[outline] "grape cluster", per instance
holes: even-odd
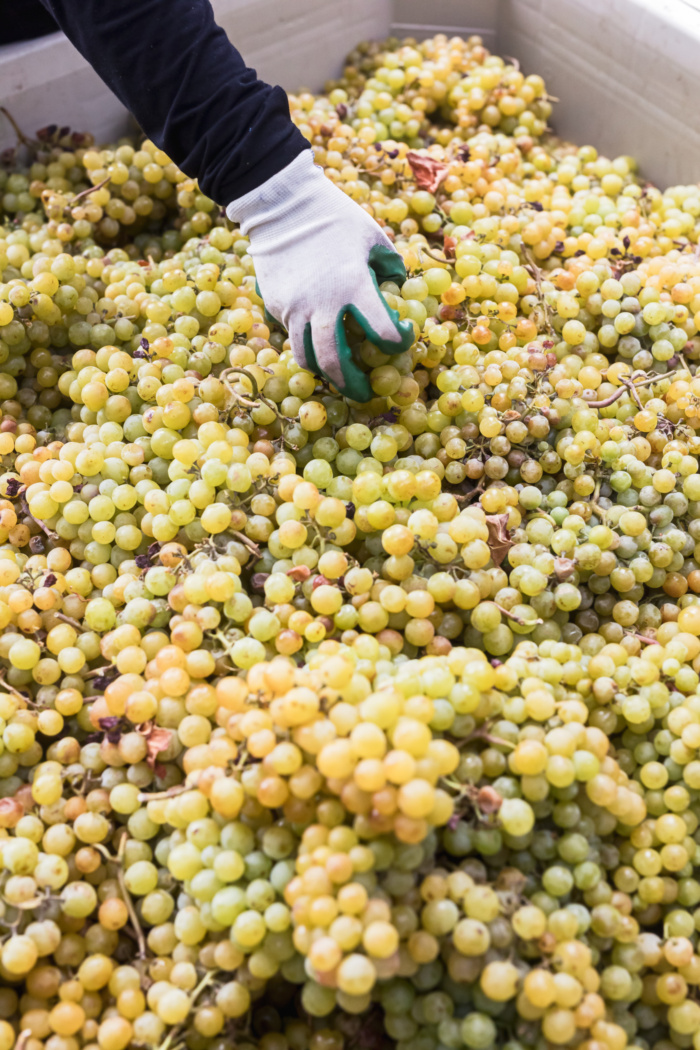
[[[631,157],[606,158],[555,139],[547,124],[552,108],[543,80],[488,52],[478,37],[361,45],[323,95],[290,95],[290,112],[327,176],[379,222],[404,259],[409,279],[380,290],[416,334],[411,350],[388,358],[348,318],[347,339],[371,381],[372,401],[355,404],[296,364],[286,333],[263,310],[248,241],[154,143],[123,141],[107,148],[60,128],[24,139],[0,179],[0,1050],[226,1050],[233,1040],[243,1050],[435,1050],[700,1050],[700,446],[700,190],[694,185],[660,191],[639,181]]]

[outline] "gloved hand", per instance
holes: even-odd
[[[379,290],[378,280],[401,283],[407,278],[403,262],[377,223],[360,207],[325,177],[309,150],[304,150],[292,163],[255,190],[228,205],[227,216],[239,224],[244,235],[249,236],[260,293],[269,314],[287,329],[296,361],[306,369],[331,381],[343,393],[357,402],[368,402],[373,396],[368,376],[354,361],[343,327],[343,314],[352,313],[370,341],[386,354],[399,354],[411,346],[415,335],[410,321],[401,321],[397,312],[389,308]]]

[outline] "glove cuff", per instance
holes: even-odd
[[[318,194],[327,181],[321,169],[315,165],[313,152],[309,149],[303,151],[288,165],[257,188],[230,203],[225,210],[228,219],[239,224],[242,233],[247,236],[251,230],[273,222],[287,222],[292,214],[307,206],[310,198]]]

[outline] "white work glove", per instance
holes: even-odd
[[[337,389],[354,401],[365,402],[374,397],[367,374],[355,363],[343,328],[343,315],[352,314],[370,341],[388,355],[406,351],[415,340],[411,321],[401,321],[397,312],[389,308],[379,290],[378,279],[402,283],[407,278],[403,262],[375,220],[329,180],[315,164],[311,150],[304,150],[285,169],[227,207],[227,218],[239,224],[244,235],[249,236],[259,290],[269,314],[287,329],[296,361],[311,372],[327,377]]]

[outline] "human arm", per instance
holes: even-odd
[[[346,311],[353,314],[369,338],[388,354],[406,350],[414,339],[412,325],[388,309],[378,289],[378,280],[404,280],[403,262],[378,224],[315,166],[308,143],[291,120],[286,93],[259,80],[216,23],[209,0],[42,0],[64,32],[141,125],[144,132],[187,174],[197,178],[204,193],[227,208],[227,214],[249,236],[260,290],[270,313],[287,328],[296,362],[313,372],[322,374],[354,400],[367,401],[373,396],[368,378],[353,359],[342,324]]]
[[[286,93],[259,80],[216,23],[209,0],[41,0],[71,42],[135,118],[144,132],[187,174],[198,179],[203,192],[224,207],[279,172],[309,145],[291,121]]]

